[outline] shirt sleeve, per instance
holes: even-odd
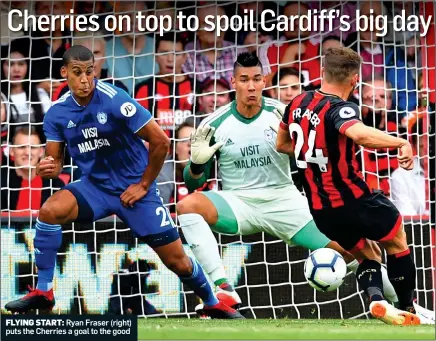
[[[41,103],[43,110],[44,113],[48,112],[51,106],[51,102],[49,97],[47,93],[42,89],[38,89],[38,94],[41,101]]]
[[[116,117],[122,119],[126,124],[129,129],[134,133],[136,133],[149,122],[152,118],[151,113],[130,96],[123,90],[117,88],[117,93],[113,100],[113,112]]]
[[[418,213],[413,204],[413,200],[408,189],[407,181],[402,175],[403,169],[398,169],[393,172],[391,182],[391,199],[394,204],[402,215],[414,215],[418,214]]]
[[[56,124],[55,116],[56,118],[55,108],[51,107],[44,116],[43,124],[43,128],[45,136],[47,141],[58,142],[64,142],[63,133],[60,128],[60,124]]]
[[[361,122],[360,117],[360,112],[359,108],[355,103],[349,102],[344,102],[336,107],[330,112],[329,119],[336,130],[343,134],[348,128],[356,123]]]

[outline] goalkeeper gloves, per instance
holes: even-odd
[[[211,146],[210,145],[211,139],[215,132],[215,128],[214,128],[207,125],[198,127],[191,135],[191,166],[190,166],[192,173],[197,175],[203,173],[204,170],[207,163],[219,149],[223,146],[224,142],[218,142]]]
[[[282,121],[286,108],[286,105],[282,103],[278,103],[278,104],[273,111],[273,112],[275,115],[279,120],[280,121]],[[273,127],[271,124],[270,127],[277,135],[278,129],[278,127]]]

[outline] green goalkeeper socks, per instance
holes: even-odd
[[[224,283],[229,283],[229,282],[227,278],[222,278],[217,280],[213,283],[217,286],[219,286]]]

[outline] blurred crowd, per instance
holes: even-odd
[[[238,53],[246,51],[256,53],[262,62],[267,81],[264,95],[275,98],[286,104],[303,91],[314,90],[321,86],[322,57],[329,47],[346,46],[358,51],[362,58],[361,83],[351,100],[360,105],[363,122],[388,133],[408,138],[416,149],[415,169],[409,173],[399,169],[396,159],[397,150],[361,150],[362,170],[371,187],[386,192],[404,215],[419,215],[428,213],[428,119],[429,106],[421,61],[422,42],[416,33],[388,31],[386,37],[378,37],[371,31],[357,32],[353,21],[349,32],[340,32],[339,19],[335,24],[335,29],[329,32],[308,32],[297,30],[286,32],[265,32],[256,22],[257,32],[229,31],[219,36],[204,30],[206,16],[242,13],[246,10],[253,10],[256,18],[265,8],[286,16],[307,14],[310,9],[335,9],[354,18],[356,9],[360,9],[361,14],[384,14],[390,18],[404,10],[408,14],[418,14],[419,3],[403,1],[373,1],[369,2],[331,1],[260,2],[256,1],[221,2],[147,1],[113,2],[1,1],[1,209],[18,211],[37,210],[52,192],[79,178],[80,174],[67,153],[63,172],[58,180],[43,180],[36,175],[35,166],[42,156],[45,142],[42,130],[43,117],[53,102],[69,89],[60,73],[63,52],[73,45],[82,44],[95,52],[95,77],[122,88],[149,110],[173,142],[163,169],[158,179],[160,195],[172,211],[175,203],[189,193],[183,182],[182,170],[189,160],[190,150],[189,136],[202,120],[216,110],[234,99],[231,81],[234,62]],[[180,10],[187,15],[198,15],[200,27],[196,32],[169,32],[161,36],[155,33],[140,32],[135,26],[132,32],[78,32],[62,31],[59,24],[54,32],[11,32],[7,26],[7,14],[12,9],[26,9],[36,15],[69,13],[73,5],[77,14],[98,14],[102,29],[105,16],[116,13],[128,14],[135,22],[135,12],[142,11],[148,15],[175,17]],[[219,186],[219,181],[211,181],[202,190],[213,190]]]

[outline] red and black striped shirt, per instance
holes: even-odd
[[[170,136],[172,131],[176,130],[178,126],[184,122],[186,118],[193,115],[193,108],[195,101],[194,81],[188,77],[180,83],[167,82],[155,76],[147,79],[136,86],[134,96],[138,102],[152,113],[157,122],[166,133]]]
[[[363,178],[356,155],[359,147],[348,137],[344,133],[347,128],[360,121],[358,105],[345,101],[336,96],[327,94],[318,90],[306,92],[294,98],[287,107],[281,124],[281,128],[289,131],[293,142],[296,163],[303,180],[303,185],[312,210],[316,210],[339,207],[350,201],[358,198],[365,194],[371,194],[369,189]]]

